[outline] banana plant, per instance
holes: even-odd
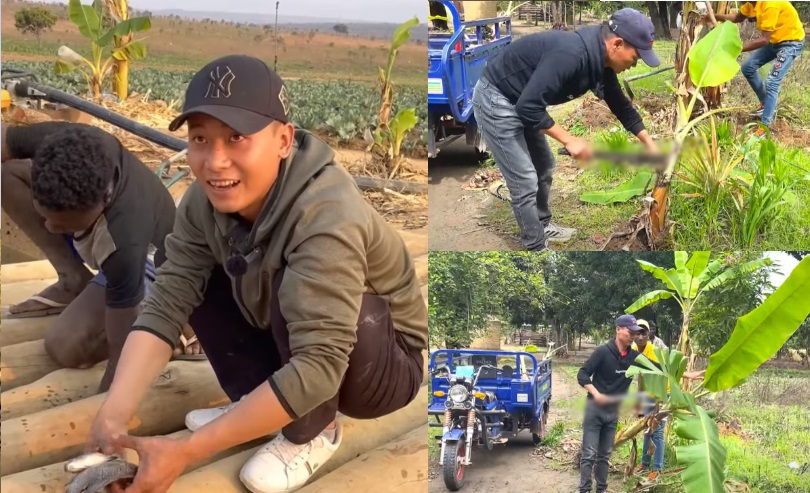
[[[686,443],[675,447],[677,464],[686,468],[680,473],[685,493],[724,493],[727,451],[720,441],[717,427],[710,413],[701,407],[697,401],[703,395],[728,389],[740,385],[764,362],[774,356],[810,315],[810,257],[805,257],[792,271],[779,287],[756,308],[738,319],[735,328],[726,344],[709,358],[709,364],[702,381],[695,389],[683,390],[678,385],[688,367],[688,360],[682,352],[654,347],[654,352],[662,369],[656,367],[642,354],[636,358],[641,367],[633,366],[628,369],[626,376],[643,375],[646,390],[662,403],[651,413],[617,434],[615,446],[630,441],[645,428],[656,429],[662,417],[673,416],[673,431]],[[728,270],[707,283],[705,289],[719,280]],[[711,270],[708,263],[704,271]]]
[[[391,75],[395,59],[399,49],[403,45],[410,39],[410,29],[418,25],[419,21],[415,15],[413,18],[399,25],[393,34],[388,56],[386,68],[379,67],[379,79],[381,95],[380,104],[380,109],[378,115],[378,127],[386,127],[389,122],[393,104],[393,87],[391,79]]]
[[[377,128],[373,134],[374,146],[385,151],[384,162],[390,166],[389,179],[391,179],[395,176],[401,165],[402,161],[401,151],[402,143],[407,133],[416,126],[419,120],[416,114],[415,108],[402,108],[390,122],[388,126]]]
[[[740,264],[723,270],[724,265],[721,260],[710,261],[710,251],[693,252],[691,256],[686,251],[673,251],[675,268],[665,269],[643,260],[637,260],[641,268],[650,273],[666,285],[666,289],[652,291],[643,295],[626,309],[627,313],[633,313],[646,306],[660,300],[675,298],[682,310],[682,326],[679,342],[680,352],[687,357],[690,355],[689,332],[689,324],[694,307],[704,293],[717,288],[738,277],[749,274],[773,262],[767,257]]]
[[[681,71],[676,82],[675,92],[677,105],[673,144],[666,167],[658,176],[652,195],[653,201],[649,216],[653,241],[659,239],[666,228],[666,219],[669,203],[669,190],[672,178],[684,141],[696,124],[712,115],[742,108],[716,108],[710,110],[700,90],[705,87],[718,87],[730,81],[740,69],[737,59],[742,51],[742,42],[737,25],[730,22],[723,22],[689,48],[685,60],[678,60]],[[683,43],[689,34],[688,25],[696,25],[697,11],[685,11],[685,26],[678,43]],[[698,99],[705,105],[707,110],[697,118],[690,119]],[[688,76],[695,88],[688,87],[683,80]],[[683,100],[691,95],[687,104]],[[693,19],[687,24],[687,18]]]
[[[805,257],[791,272],[781,285],[756,308],[747,314],[739,318],[729,339],[724,346],[710,357],[703,384],[706,389],[715,392],[737,386],[764,362],[774,356],[810,315],[810,257]]]
[[[128,78],[130,57],[128,51],[124,49],[118,55],[114,64],[112,81],[113,89],[119,99],[123,100],[127,98],[128,94]],[[128,4],[128,0],[104,0],[106,9],[116,26],[130,20]],[[134,32],[150,29],[146,26],[141,29],[135,29],[123,35],[116,34],[113,38],[113,44],[115,48],[120,50],[128,45],[132,42]],[[145,17],[140,18],[150,20]]]
[[[636,375],[643,375],[646,391],[664,404],[655,412],[651,413],[619,435],[620,443],[630,440],[644,428],[657,428],[663,417],[671,416],[673,421],[673,430],[686,444],[674,447],[678,465],[684,468],[680,475],[685,493],[724,493],[725,471],[727,451],[720,441],[718,427],[708,412],[698,405],[695,393],[680,389],[679,382],[685,373],[688,359],[680,351],[663,349],[655,347],[654,352],[661,366],[660,371],[644,355],[638,355],[637,362],[644,367],[632,366],[627,371],[626,375],[629,379]]]
[[[111,14],[116,23],[106,32],[102,32],[102,20],[104,3],[100,0],[94,0],[93,5],[83,5],[80,0],[70,0],[68,7],[69,18],[77,27],[82,35],[91,42],[91,55],[89,59],[82,56],[67,46],[61,46],[58,51],[59,60],[55,63],[54,70],[56,74],[67,73],[77,70],[83,75],[94,97],[100,97],[103,83],[116,64],[146,57],[146,48],[142,40],[132,40],[132,33],[145,31],[151,28],[151,21],[149,17],[129,18],[119,21],[114,12]],[[126,98],[126,83],[121,87],[120,82],[117,87],[119,97]],[[124,70],[129,66],[125,63]]]

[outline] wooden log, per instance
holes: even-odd
[[[74,474],[63,471],[66,460],[42,467],[0,477],[0,490],[4,493],[64,493],[66,484],[71,480]],[[246,443],[219,453],[208,459],[190,465],[184,472],[187,473],[209,464],[213,463],[248,449],[263,445],[270,438],[265,438]],[[125,459],[135,464],[139,463],[137,453],[127,449],[123,455]],[[187,430],[182,430],[166,436],[178,439],[185,438],[192,433]]]
[[[54,371],[34,382],[0,393],[0,419],[5,420],[53,408],[95,395],[107,364],[107,360],[87,369],[62,369]]]
[[[54,408],[7,420],[2,423],[2,435],[0,439],[0,471],[5,475],[40,467],[60,461],[67,460],[81,453],[89,436],[90,427],[97,412],[106,397],[105,393]],[[190,410],[221,405],[229,402],[219,385],[208,361],[172,361],[149,390],[128,427],[132,435],[147,436],[170,433],[183,429],[185,416]]]
[[[56,370],[60,369],[60,365],[51,359],[45,351],[44,342],[41,338],[40,340],[25,342],[3,347],[0,351],[0,380],[4,392],[33,382]]]
[[[313,476],[311,481],[315,481],[361,454],[393,440],[397,437],[414,429],[424,422],[427,405],[427,393],[422,389],[411,404],[396,412],[374,420],[355,420],[342,415],[337,418],[343,425],[343,438],[340,446],[335,453]],[[235,493],[243,493],[248,491],[239,480],[239,473],[244,463],[248,461],[258,448],[253,448],[198,469],[180,477],[170,489],[168,493],[196,493],[200,492]],[[426,444],[428,434],[424,434]]]
[[[52,279],[31,280],[9,283],[3,283],[0,293],[0,308],[3,313],[8,313],[8,307],[22,302],[26,300],[31,296],[41,291],[52,284],[56,280]]]
[[[48,260],[41,260],[37,261],[23,262],[9,264],[3,264],[0,268],[0,280],[4,284],[28,281],[55,279],[57,278],[57,272]]]
[[[3,347],[36,340],[43,339],[47,330],[57,317],[53,315],[51,316],[16,319],[4,319],[0,315],[0,347]]]
[[[49,285],[55,281],[57,277],[56,271],[48,260],[34,261],[0,265],[0,281],[6,289],[5,284],[39,281],[49,281]],[[415,230],[399,230],[398,232],[405,242],[412,257],[417,257],[427,253],[427,230],[424,228]],[[16,304],[7,301],[3,292],[2,299],[2,305]],[[30,292],[25,296],[29,296],[35,292]]]
[[[365,491],[373,491],[379,493],[410,493],[427,491],[428,467],[428,426],[425,424],[395,439],[359,456],[319,479],[303,487],[297,493],[355,493]]]

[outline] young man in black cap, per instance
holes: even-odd
[[[510,191],[512,207],[521,233],[521,242],[529,250],[545,250],[549,241],[569,241],[575,233],[574,229],[560,227],[552,223],[549,199],[555,160],[546,139],[547,135],[561,142],[575,159],[590,158],[589,142],[568,133],[549,116],[548,107],[569,102],[590,90],[605,102],[626,129],[638,137],[651,152],[658,152],[657,146],[645,128],[640,116],[623,93],[616,74],[635,66],[640,58],[652,68],[661,64],[653,50],[654,28],[650,19],[632,8],[618,10],[605,25],[584,27],[574,32],[550,31],[529,35],[518,39],[489,61],[475,88],[473,99],[475,118]]]
[[[641,366],[635,360],[641,353],[631,348],[635,334],[642,330],[634,316],[626,314],[618,317],[615,322],[616,336],[606,344],[598,346],[580,369],[577,376],[578,383],[588,391],[583,427],[583,440],[581,450],[580,478],[579,493],[591,493],[593,475],[596,482],[596,493],[603,493],[607,490],[608,462],[612,450],[618,419],[619,407],[633,381],[624,375],[630,366]],[[685,378],[699,378],[704,372],[684,373]],[[660,368],[657,362],[651,360],[652,364]]]
[[[341,429],[335,421],[337,411],[358,419],[373,419],[403,408],[417,396],[423,377],[423,351],[427,346],[427,312],[413,264],[403,240],[367,202],[325,142],[291,125],[289,95],[281,79],[260,59],[235,54],[212,61],[194,76],[187,89],[183,113],[172,122],[170,130],[188,124],[188,161],[196,179],[180,203],[173,232],[166,239],[166,261],[158,271],[153,290],[125,345],[113,385],[96,418],[90,446],[108,452],[125,447],[138,451],[141,467],[128,493],[165,492],[189,463],[280,430],[276,438],[259,450],[241,469],[240,480],[254,493],[289,492],[300,488],[341,444]],[[185,421],[193,433],[184,440],[128,437],[125,428],[147,389],[164,366],[186,320],[190,320],[221,385],[234,404],[222,408],[191,411]]]

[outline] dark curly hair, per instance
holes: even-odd
[[[101,203],[113,178],[115,167],[101,130],[78,125],[48,136],[37,151],[32,161],[31,176],[33,197],[43,208],[54,211],[81,211],[89,209]]]

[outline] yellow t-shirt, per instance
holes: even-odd
[[[651,361],[658,363],[658,361],[654,353],[654,345],[649,340],[644,349],[641,353]],[[634,341],[631,346],[632,350],[638,351],[638,346]],[[668,394],[670,390],[670,385],[668,382],[667,387]]]
[[[802,23],[795,8],[787,1],[758,1],[755,7],[749,1],[743,4],[740,11],[744,16],[756,18],[756,25],[759,30],[772,33],[769,43],[776,44],[786,41],[799,41],[805,39],[806,34]]]

